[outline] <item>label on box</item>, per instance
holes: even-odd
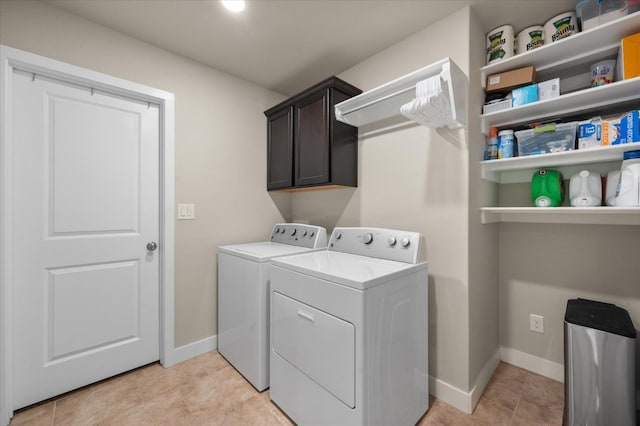
[[[633,110],[623,116],[609,119],[603,120],[602,125],[602,145],[616,145],[628,143],[640,142],[640,133],[639,110]]]
[[[494,76],[489,79],[489,83],[490,85],[494,85],[500,83],[500,76],[498,75],[499,76]]]
[[[553,98],[560,96],[560,81],[561,80],[558,78],[553,79],[538,83],[538,100],[540,101]]]
[[[597,117],[590,120],[578,122],[578,148],[582,149],[600,146],[602,137],[602,127],[600,118]]]

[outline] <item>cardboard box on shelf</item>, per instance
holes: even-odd
[[[605,118],[602,121],[602,136],[601,145],[616,145],[630,143],[640,142],[640,133],[639,110],[633,110],[621,116]]]
[[[560,96],[560,80],[561,79],[557,78],[552,79],[541,82],[538,83],[538,100],[541,101],[553,98]]]
[[[487,76],[486,88],[486,92],[489,93],[502,91],[507,92],[515,88],[537,82],[536,81],[536,75],[535,68],[532,66],[525,67],[500,73]]]
[[[621,41],[620,56],[618,64],[619,70],[619,74],[622,74],[622,79],[629,79],[640,76],[640,33],[637,33],[623,38]]]
[[[515,107],[538,101],[538,85],[539,84],[535,83],[530,85],[522,87],[517,88],[512,90],[512,106]]]
[[[578,149],[583,149],[587,148],[598,147],[601,145],[602,137],[602,121],[600,117],[594,117],[589,120],[581,121],[578,122]]]

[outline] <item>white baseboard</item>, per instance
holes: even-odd
[[[473,411],[471,393],[463,391],[443,381],[432,376],[429,376],[429,393],[437,398],[450,405],[470,415]]]
[[[496,350],[492,357],[488,360],[478,376],[471,391],[471,404],[472,410],[475,408],[483,393],[488,383],[493,375],[501,360],[500,351]]]
[[[217,335],[209,337],[174,349],[173,359],[175,365],[176,364],[217,349]]]
[[[501,360],[500,353],[497,349],[492,357],[488,360],[476,379],[473,387],[470,392],[466,392],[432,376],[429,377],[430,394],[450,405],[451,405],[467,414],[471,414],[475,408],[483,392]]]
[[[500,357],[502,361],[541,375],[557,381],[564,382],[564,368],[563,364],[556,363],[512,348],[500,347]]]

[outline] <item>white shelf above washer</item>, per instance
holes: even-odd
[[[463,71],[448,57],[439,61],[342,102],[335,106],[336,120],[358,127],[384,120],[391,117],[399,116],[401,106],[415,99],[415,87],[418,82],[434,76],[440,75],[447,84],[452,110],[452,117],[462,128],[465,124],[467,89],[467,78]]]

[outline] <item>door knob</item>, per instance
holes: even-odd
[[[157,248],[158,247],[156,242],[148,242],[146,246],[147,250],[151,251],[155,251]]]

